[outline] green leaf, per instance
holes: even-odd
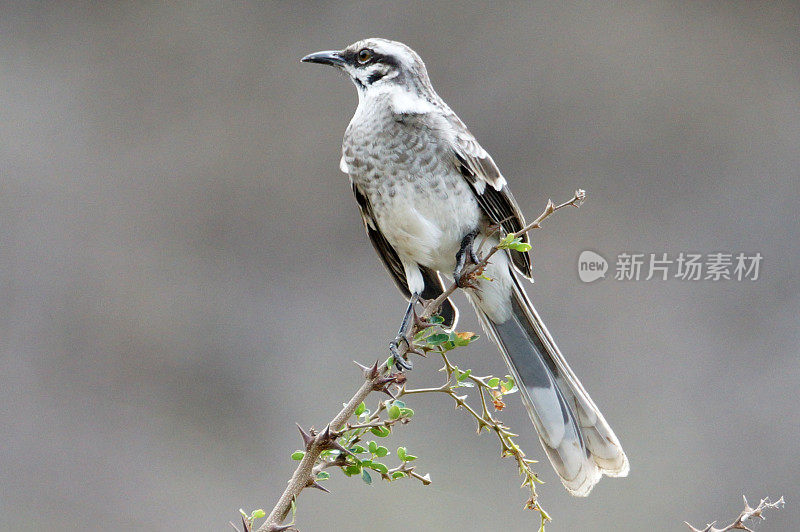
[[[372,483],[372,479],[370,474],[365,470],[363,470],[362,473],[362,478],[365,483],[369,485],[373,484]]]
[[[366,451],[366,450],[363,446],[359,445],[356,445],[349,449],[351,453],[355,454],[359,454],[367,452]]]
[[[294,460],[298,461],[302,460],[305,454],[305,452],[300,450],[296,450],[291,456],[292,460]]]
[[[490,379],[487,384],[490,388],[494,388],[497,387],[500,381],[500,379],[496,377],[494,377]]]
[[[375,427],[371,429],[370,428],[370,432],[376,436],[381,437],[385,437],[389,436],[391,432],[389,428],[385,427]]]
[[[518,389],[516,385],[513,377],[506,375],[507,381],[500,383],[500,387],[503,394],[508,394],[516,392]]]
[[[398,447],[397,451],[397,455],[398,457],[401,461],[405,461],[406,454],[407,450],[405,447]]]
[[[391,420],[398,419],[400,416],[400,409],[397,405],[393,404],[393,405],[389,407],[388,411],[389,419]]]
[[[418,457],[415,455],[406,454],[405,459],[405,461],[412,461],[417,459]]]
[[[388,473],[388,468],[385,464],[378,462],[374,462],[374,461],[368,466],[372,469],[379,472],[384,474]]]
[[[265,511],[263,509],[259,509],[254,511],[252,515],[252,519],[259,519],[265,517],[266,515]]]
[[[511,234],[507,234],[503,239],[501,239],[497,246],[497,247],[502,249],[507,247],[514,241],[515,237]]]
[[[362,469],[360,465],[361,464],[353,464],[355,465],[350,465],[344,468],[343,470],[346,475],[349,476],[355,475],[360,473]]]
[[[468,369],[458,375],[457,379],[458,383],[463,381],[469,377],[471,373],[471,369]]]
[[[531,248],[530,244],[523,242],[523,237],[515,237],[511,234],[508,234],[500,241],[497,247],[501,249],[512,249],[521,252],[528,252]]]
[[[428,327],[424,329],[415,334],[414,339],[416,341],[420,341],[422,340],[434,332],[435,328],[436,327]]]
[[[364,402],[362,401],[356,408],[354,413],[357,417],[361,414],[366,410],[366,406]]]
[[[374,454],[376,453],[378,446],[378,444],[374,441],[369,441],[368,444],[368,448],[371,453]]]
[[[392,479],[394,480],[408,476],[405,473],[401,471],[394,471],[396,472],[392,473]]]
[[[399,400],[396,400],[392,403],[396,405],[401,409],[405,407],[405,403],[403,401]]]
[[[378,457],[382,457],[386,456],[389,452],[387,448],[383,446],[378,446],[374,454]]]
[[[434,334],[427,337],[426,340],[427,344],[431,346],[437,346],[449,340],[449,334],[439,333],[438,334]]]
[[[317,474],[317,479],[320,480],[326,480],[330,478],[330,473],[326,471],[322,471]]]
[[[401,416],[404,417],[409,418],[413,417],[414,413],[414,410],[409,408],[400,408]]]
[[[431,323],[437,324],[441,324],[444,322],[444,318],[442,316],[438,315],[433,315],[428,321]]]
[[[514,249],[515,249],[520,252],[526,252],[530,251],[532,247],[530,244],[526,243],[522,242],[524,243],[517,244]]]

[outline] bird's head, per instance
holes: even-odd
[[[395,87],[400,87],[408,89],[428,87],[430,83],[425,66],[416,52],[402,43],[379,38],[369,38],[352,44],[341,51],[323,51],[304,56],[301,61],[330,65],[339,68],[348,74],[361,93],[365,94],[378,90]]]

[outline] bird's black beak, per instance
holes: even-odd
[[[322,51],[307,55],[300,60],[303,62],[318,63],[338,67],[342,67],[345,63],[344,59],[340,51]]]

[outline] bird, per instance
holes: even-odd
[[[495,161],[434,89],[421,57],[406,44],[381,38],[367,38],[340,50],[323,51],[304,56],[301,61],[332,66],[347,74],[357,88],[358,104],[344,135],[339,169],[348,175],[366,233],[400,291],[409,301],[399,335],[389,346],[399,369],[412,369],[396,350],[409,330],[415,303],[439,297],[444,290],[444,279],[451,276],[465,292],[489,338],[498,346],[517,384],[525,407],[545,452],[568,494],[587,496],[602,475],[620,477],[629,474],[629,461],[618,439],[566,361],[523,288],[519,277],[531,279],[531,261],[528,252],[513,250],[494,254],[480,279],[463,280],[466,265],[477,263],[479,242],[499,243],[498,226],[506,233],[519,232],[525,225],[524,217]],[[458,311],[451,300],[446,298],[439,311],[445,328],[453,329],[458,321]]]

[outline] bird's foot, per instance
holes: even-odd
[[[477,265],[481,262],[474,249],[474,241],[479,231],[475,230],[467,234],[462,240],[459,250],[456,255],[456,266],[453,274],[456,285],[460,288],[467,288],[476,289],[478,288],[474,283],[475,278],[482,274],[483,268],[470,271],[469,266],[473,265]]]
[[[400,328],[396,337],[389,343],[389,349],[396,367],[398,371],[411,370],[413,366],[411,362],[407,360],[407,354],[411,352],[415,352],[413,344],[413,334],[414,326],[418,319],[415,307],[416,303],[420,300],[419,294],[413,294],[410,299],[409,304],[404,315]],[[405,343],[406,349],[402,355],[400,351],[400,345]]]
[[[392,356],[394,364],[398,371],[411,370],[413,369],[413,365],[404,355],[400,353],[399,346],[403,343],[410,347],[411,345],[407,337],[403,336],[398,336],[390,342],[389,347],[390,353]],[[407,354],[410,351],[406,351]]]

